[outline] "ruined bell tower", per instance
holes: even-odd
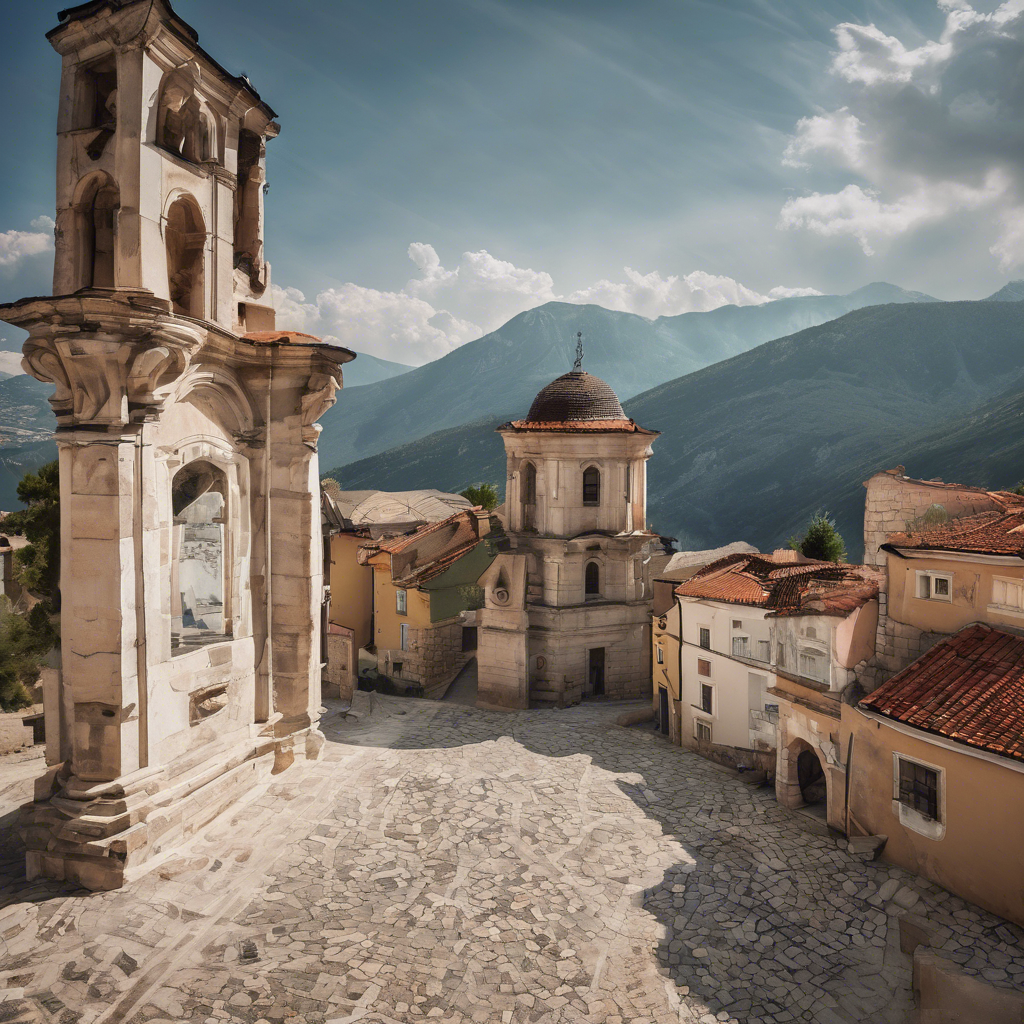
[[[24,824],[29,877],[63,878],[94,889],[112,889],[159,859],[269,771],[319,753],[321,560],[316,420],[333,402],[351,352],[275,326],[264,246],[265,144],[279,133],[273,112],[246,78],[231,75],[199,46],[198,35],[162,0],[97,0],[64,11],[48,38],[62,59],[58,136],[54,294],[0,307],[0,317],[28,331],[23,365],[35,378],[53,384],[60,468],[62,578],[62,683],[46,700],[48,767]]]

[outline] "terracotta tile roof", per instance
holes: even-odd
[[[479,507],[459,511],[443,520],[423,527],[403,536],[379,540],[360,549],[357,557],[360,564],[368,564],[376,555],[389,554],[393,582],[409,587],[418,586],[438,576],[474,548],[484,536],[494,536],[497,541],[504,535],[500,523],[495,517],[482,513]],[[481,521],[486,520],[486,529]]]
[[[610,419],[608,420],[562,421],[541,422],[526,420],[510,421],[498,427],[497,430],[534,431],[547,431],[571,433],[623,432],[645,434],[658,437],[659,432],[642,428],[632,420],[622,419]]]
[[[994,494],[1005,507],[1001,510],[985,511],[953,520],[926,530],[893,534],[882,547],[886,550],[897,548],[1024,556],[1024,498],[1016,495]]]
[[[1024,762],[1024,638],[980,623],[965,628],[942,641],[859,703],[860,707],[914,727],[983,750]]]
[[[737,552],[701,568],[692,578],[674,589],[681,596],[766,608],[774,616],[813,614],[845,616],[877,596],[884,574],[869,567],[813,561],[807,562],[781,561],[770,556]]]

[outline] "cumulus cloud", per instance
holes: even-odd
[[[605,279],[565,295],[557,293],[553,279],[548,272],[519,267],[484,250],[463,253],[456,267],[446,270],[432,245],[415,241],[406,252],[418,273],[399,290],[385,291],[350,283],[320,292],[311,302],[299,288],[272,286],[272,299],[280,326],[313,333],[352,348],[396,361],[418,364],[438,358],[462,344],[495,329],[520,312],[554,300],[576,303],[592,303],[653,318],[713,309],[725,304],[750,305],[796,295],[820,294],[815,289],[779,287],[764,295],[728,277],[697,271],[684,275],[644,274],[625,266],[621,282]]]
[[[43,253],[53,248],[53,238],[54,220],[47,216],[41,216],[31,221],[30,226],[36,230],[31,232],[12,230],[0,232],[0,266],[12,266],[29,257]]]
[[[846,101],[835,110],[821,110],[798,121],[781,157],[783,165],[806,172],[846,170],[853,180],[837,192],[811,190],[787,200],[780,212],[779,227],[804,230],[826,237],[851,237],[870,256],[880,244],[926,225],[972,210],[993,233],[992,253],[1006,271],[1023,261],[1018,212],[1024,203],[1024,117],[1017,85],[1019,68],[1024,59],[1024,0],[1007,0],[988,13],[978,11],[968,0],[935,0],[946,18],[940,37],[911,47],[873,25],[839,24],[834,30],[837,47],[830,68]]]

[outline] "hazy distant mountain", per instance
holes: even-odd
[[[5,511],[20,507],[16,494],[17,485],[24,473],[56,458],[56,445],[52,437],[56,424],[48,399],[53,392],[53,385],[44,384],[22,373],[0,379],[0,509]]]
[[[576,331],[583,331],[586,369],[608,381],[623,400],[662,383],[784,335],[831,320],[851,310],[878,303],[936,301],[925,295],[882,283],[870,285],[844,296],[819,296],[784,299],[758,306],[725,306],[706,313],[689,313],[654,320],[597,306],[551,302],[518,315],[497,330],[438,359],[395,378],[360,388],[346,388],[322,420],[321,465],[339,466],[417,440],[432,433],[487,418],[524,415],[533,397],[546,383],[572,367]]]
[[[1020,301],[1024,300],[1024,280],[1016,280],[1008,283],[989,297],[988,301]]]
[[[412,370],[413,366],[390,361],[365,353],[358,352],[356,359],[344,365],[343,369],[344,381],[344,387],[357,387],[375,383],[379,381],[393,378]]]
[[[1019,457],[1024,444],[1024,376],[1024,303],[984,302],[873,306],[773,342],[647,391],[624,404],[626,412],[644,426],[662,431],[649,464],[649,521],[661,532],[677,536],[684,547],[704,548],[744,539],[765,550],[785,542],[819,506],[835,512],[852,557],[861,557],[864,480],[874,471],[903,463],[911,474],[1006,487],[1024,476]],[[449,430],[333,471],[345,487],[397,489],[430,486],[453,490],[482,479],[504,484],[504,452],[491,420]]]

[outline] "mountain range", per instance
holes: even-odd
[[[429,434],[486,418],[507,418],[525,413],[539,388],[572,367],[577,331],[583,332],[586,369],[607,381],[622,400],[776,338],[834,319],[851,310],[881,303],[935,301],[928,296],[882,283],[870,285],[846,295],[789,298],[755,306],[724,306],[712,311],[651,319],[598,306],[551,302],[517,315],[499,329],[417,369],[370,386],[343,390],[335,406],[324,415],[320,447],[322,466],[338,466],[415,441]]]
[[[706,548],[743,539],[766,551],[787,541],[819,507],[835,513],[852,557],[860,557],[864,480],[875,471],[904,463],[908,472],[992,486],[1010,486],[1024,475],[1020,445],[1012,440],[1014,418],[1024,405],[1023,302],[921,302],[867,307],[777,340],[655,387],[624,403],[625,412],[645,427],[661,431],[648,466],[649,522],[660,531],[678,538],[683,548]],[[455,490],[482,479],[504,484],[504,450],[494,428],[501,418],[488,416],[331,471],[344,487],[396,489],[430,486]],[[1002,437],[998,450],[988,453],[987,444]]]

